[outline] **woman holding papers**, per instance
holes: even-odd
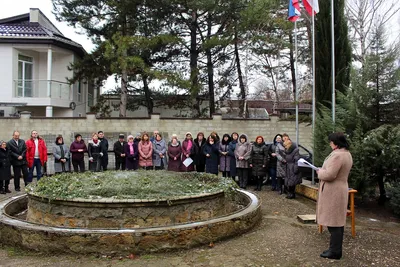
[[[331,235],[330,240],[330,245],[329,249],[323,252],[320,256],[325,258],[334,259],[340,259],[342,256],[342,249],[344,226],[346,222],[346,218],[348,199],[348,176],[353,163],[352,157],[349,151],[349,145],[344,134],[342,133],[333,133],[329,135],[330,145],[333,151],[330,154],[325,160],[321,169],[317,170],[318,177],[320,181],[318,194],[317,211],[317,223],[320,225],[327,226]]]
[[[299,156],[299,149],[294,145],[290,139],[288,139],[284,142],[285,152],[285,162],[286,160],[285,168],[286,166],[285,175],[285,185],[287,189],[288,193],[286,197],[286,198],[290,199],[294,199],[295,197],[295,191],[296,185],[301,183],[302,180],[299,174],[298,164]]]
[[[185,140],[182,143],[182,163],[186,163],[184,164],[182,164],[181,167],[183,172],[189,172],[194,171],[194,165],[193,161],[194,153],[193,141],[191,132],[187,132],[185,136],[186,136]],[[186,162],[184,161],[187,160]]]

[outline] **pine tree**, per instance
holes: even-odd
[[[331,1],[319,1],[320,11],[316,16],[316,31],[315,35],[316,45],[316,53],[315,57],[316,65],[316,99],[318,103],[325,105],[329,107],[332,102],[332,81],[331,46],[331,22],[330,5]],[[344,6],[345,0],[334,1],[334,8],[335,12],[334,17],[335,45],[335,90],[340,92],[345,93],[350,81],[351,48],[349,43],[347,21],[344,14]]]

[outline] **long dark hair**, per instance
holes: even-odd
[[[231,138],[229,134],[228,135],[227,133],[223,135],[221,142],[223,145],[226,145],[230,143],[231,142]],[[223,139],[226,137],[228,137],[228,140],[226,141]]]
[[[334,144],[339,148],[344,148],[347,150],[349,150],[350,145],[348,142],[346,137],[344,133],[340,132],[337,132],[329,134],[328,139],[330,141]]]

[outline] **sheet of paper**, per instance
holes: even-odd
[[[190,166],[193,162],[193,160],[189,157],[187,158],[183,161],[184,166],[186,167]]]
[[[298,160],[298,166],[302,167],[306,167],[311,168],[315,170],[318,170],[319,168],[310,163],[305,160],[301,158],[301,159]]]

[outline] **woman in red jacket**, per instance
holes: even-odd
[[[27,152],[26,153],[26,157],[28,164],[29,171],[28,176],[27,183],[31,183],[33,180],[33,172],[36,167],[37,181],[39,181],[42,176],[42,166],[44,166],[47,161],[47,149],[45,141],[40,137],[39,138],[38,133],[35,129],[31,133],[31,138],[26,141]]]

